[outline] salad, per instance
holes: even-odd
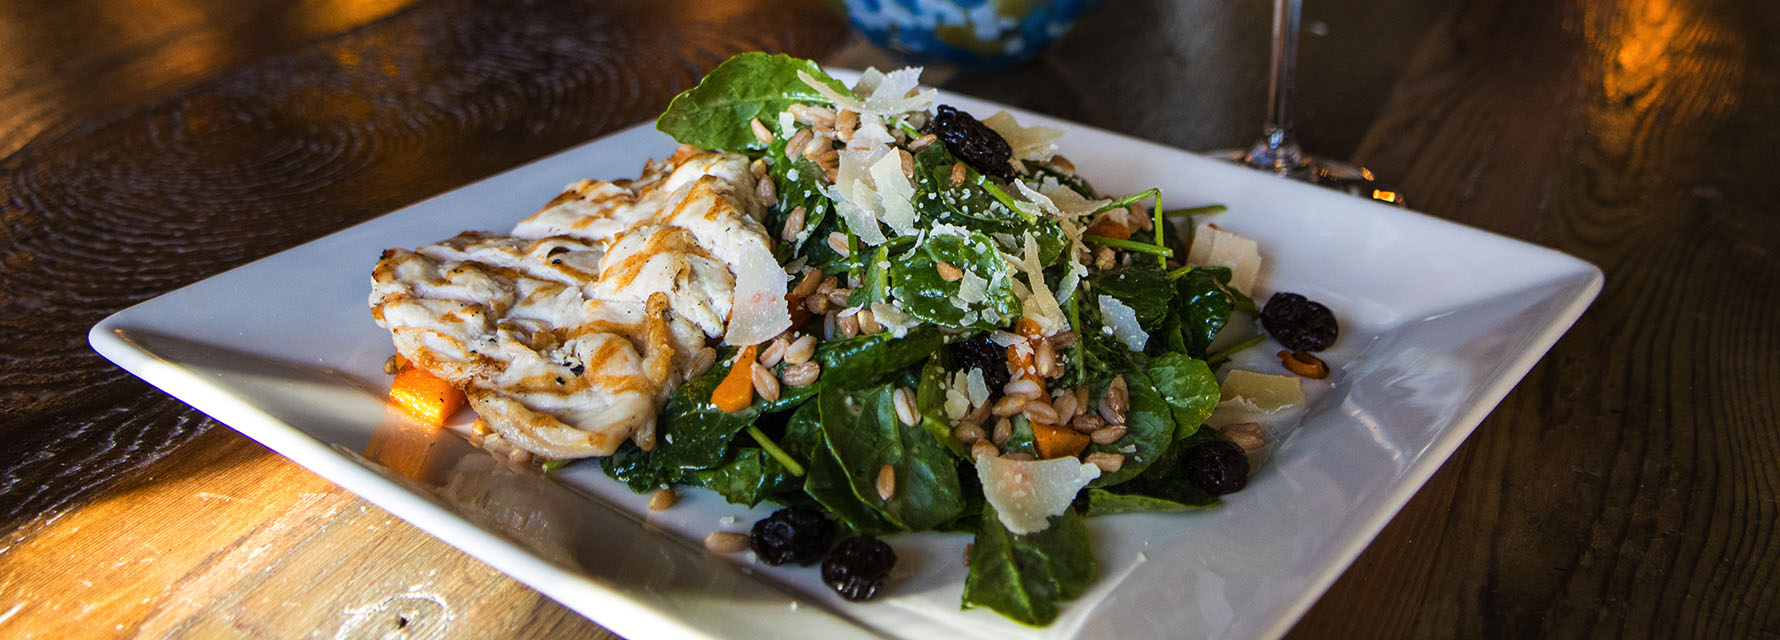
[[[849,600],[869,599],[885,588],[896,553],[881,535],[930,530],[972,535],[963,601],[1029,625],[1046,625],[1096,578],[1086,518],[1129,512],[1203,509],[1244,486],[1272,431],[1295,419],[1305,400],[1298,378],[1328,375],[1313,352],[1328,348],[1339,330],[1329,309],[1294,294],[1276,293],[1262,310],[1250,299],[1262,258],[1254,242],[1191,219],[1222,207],[1165,210],[1159,189],[1103,197],[1056,151],[1059,129],[1022,126],[1006,112],[979,119],[918,88],[919,70],[867,71],[850,88],[807,60],[750,52],[732,58],[673,101],[656,126],[684,145],[667,164],[651,163],[639,181],[578,184],[508,236],[472,232],[415,252],[390,251],[379,266],[371,305],[422,382],[396,385],[435,414],[451,409],[427,403],[459,387],[482,418],[510,425],[478,428],[478,442],[536,455],[547,472],[578,458],[597,459],[603,472],[665,509],[679,487],[702,487],[735,504],[784,506],[746,534],[712,535],[706,546],[723,551],[753,550],[765,563],[821,564],[822,579]],[[1237,352],[1262,342],[1256,319],[1286,348],[1275,371],[1217,371]],[[469,307],[510,313],[490,335],[447,340]],[[653,212],[608,237],[589,235],[654,197],[674,212]],[[520,302],[476,305],[430,299],[466,292]],[[652,264],[679,268],[644,292]],[[616,262],[633,264],[624,283],[611,284]],[[608,333],[554,330],[594,323]],[[689,166],[701,172],[696,184],[677,178]]]

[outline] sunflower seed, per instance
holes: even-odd
[[[688,377],[695,377],[703,374],[708,371],[714,365],[716,358],[716,351],[710,347],[705,347],[694,353],[688,364]]]
[[[780,384],[770,368],[755,364],[752,369],[751,376],[753,387],[758,395],[769,402],[778,400],[780,396]]]
[[[1127,428],[1123,426],[1112,426],[1096,430],[1090,434],[1090,439],[1097,444],[1107,445],[1117,441],[1127,433]]]
[[[1029,421],[1049,425],[1057,425],[1058,414],[1052,406],[1042,400],[1031,400],[1026,405],[1023,410]]]
[[[1012,423],[1010,419],[1003,417],[996,422],[991,436],[991,440],[996,447],[1003,445],[1011,436]]]
[[[821,269],[810,269],[793,289],[792,294],[798,297],[807,297],[816,291],[823,278]]]
[[[787,366],[782,377],[783,383],[792,387],[804,387],[814,382],[818,377],[821,369],[818,363],[811,361],[804,362]]]
[[[709,534],[704,541],[705,548],[713,553],[727,554],[738,553],[747,549],[749,545],[749,535],[737,532],[720,531]]]
[[[1075,416],[1079,405],[1073,392],[1069,390],[1065,390],[1054,395],[1052,402],[1052,406],[1061,420],[1067,421]]]
[[[842,257],[846,257],[850,256],[850,251],[847,241],[846,236],[839,231],[829,233],[825,241],[832,250]]]
[[[1083,461],[1095,465],[1101,469],[1103,473],[1110,473],[1118,471],[1122,466],[1124,462],[1124,456],[1116,453],[1100,452],[1096,452],[1088,455]]]
[[[806,217],[805,208],[800,205],[794,208],[787,216],[781,232],[781,239],[787,242],[792,242],[796,241],[802,230]]]
[[[761,121],[757,118],[750,119],[750,126],[755,137],[764,145],[770,145],[773,140],[773,135]]]
[[[770,179],[761,179],[757,181],[756,194],[758,200],[764,205],[768,207],[776,206],[778,202],[776,187],[774,181]]]
[[[663,488],[651,494],[648,503],[648,509],[651,511],[661,511],[672,507],[677,501],[677,495],[673,488]]]
[[[889,464],[885,464],[881,466],[876,478],[875,486],[878,494],[881,499],[885,501],[889,500],[894,496],[896,484],[895,480],[895,471],[893,466]]]
[[[991,412],[993,415],[1002,417],[1015,415],[1023,411],[1028,401],[1026,397],[1018,395],[1005,395],[994,403]]]
[[[916,153],[920,152],[937,140],[936,134],[926,134],[909,143],[908,147],[909,151]]]
[[[1042,388],[1036,380],[1029,378],[1021,378],[1006,385],[1003,390],[1006,395],[1013,396],[1018,396],[1028,399],[1036,399],[1043,396]]]
[[[787,160],[792,160],[803,151],[810,140],[812,136],[811,132],[807,129],[798,128],[789,140],[784,150],[784,155]]]
[[[766,348],[762,350],[757,358],[761,366],[769,368],[775,366],[782,361],[786,349],[789,345],[788,342],[782,338],[777,338],[770,342]]]
[[[964,182],[967,176],[966,166],[961,161],[954,164],[951,170],[950,178],[951,186],[956,187],[961,186]]]
[[[898,387],[893,394],[893,407],[898,418],[905,426],[916,426],[920,424],[922,419],[917,407],[914,393],[906,387]]]
[[[986,434],[976,423],[965,421],[958,424],[953,430],[954,437],[966,445],[973,445],[984,438]]]
[[[790,343],[784,355],[784,361],[793,365],[806,363],[813,355],[817,339],[812,335],[805,335]]]
[[[867,335],[871,335],[883,332],[883,327],[876,319],[875,315],[870,309],[862,309],[857,313],[859,326],[862,333]]]
[[[942,261],[936,264],[936,269],[942,280],[949,282],[954,282],[960,280],[964,273],[957,267],[948,262]]]

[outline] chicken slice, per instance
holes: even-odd
[[[670,363],[675,351],[666,322],[667,295],[660,293],[641,300],[598,300],[585,296],[590,263],[598,263],[597,249],[568,239],[527,240],[490,234],[470,233],[414,251],[387,250],[373,272],[372,313],[378,324],[390,330],[397,350],[411,362],[463,389],[479,416],[505,439],[533,453],[562,459],[611,454],[626,437],[652,449],[656,409],[672,382]]]
[[[725,265],[733,275],[733,300],[723,336],[726,343],[734,345],[756,344],[770,339],[791,326],[785,299],[788,277],[772,253],[772,241],[760,221],[764,209],[755,196],[756,179],[749,170],[746,156],[683,146],[667,161],[649,161],[639,179],[632,181],[579,181],[513,230],[516,236],[532,238],[567,236],[606,246],[608,250],[632,229],[663,226],[684,229],[705,255]],[[672,311],[689,319],[702,311],[673,305]]]

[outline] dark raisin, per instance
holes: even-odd
[[[945,146],[952,154],[984,174],[1000,177],[1005,180],[1013,180],[1010,162],[1012,149],[1001,135],[966,112],[960,111],[948,105],[940,105],[928,128]]]
[[[960,370],[968,371],[973,368],[982,369],[985,385],[992,390],[1000,390],[1010,382],[1010,376],[1007,365],[1006,348],[995,343],[985,334],[961,342],[953,343],[950,348]]]
[[[1333,313],[1322,304],[1309,300],[1300,294],[1280,292],[1272,295],[1261,312],[1261,321],[1267,332],[1283,345],[1292,350],[1321,351],[1331,346],[1338,338],[1339,326]]]
[[[760,559],[772,565],[791,563],[808,565],[820,560],[830,547],[835,534],[835,525],[818,511],[800,508],[782,509],[755,523],[749,536],[750,547]]]
[[[1250,467],[1248,457],[1241,447],[1232,442],[1219,440],[1196,445],[1185,453],[1182,460],[1189,483],[1213,495],[1223,495],[1241,490],[1246,486]]]
[[[824,561],[821,567],[822,580],[846,599],[856,601],[866,600],[873,597],[889,576],[896,561],[896,555],[890,546],[870,535],[860,535],[843,541]]]

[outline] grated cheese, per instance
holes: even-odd
[[[976,468],[986,500],[995,508],[999,520],[1012,534],[1025,535],[1042,531],[1049,526],[1048,518],[1065,512],[1082,488],[1101,475],[1099,466],[1070,457],[1025,461],[986,455],[976,457]]]

